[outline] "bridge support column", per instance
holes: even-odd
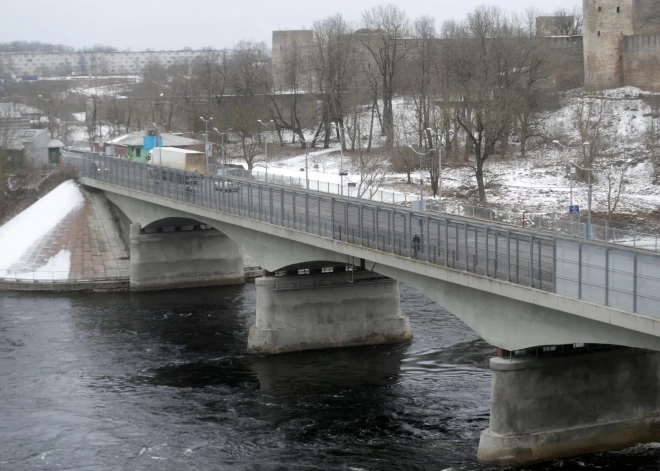
[[[478,460],[491,464],[517,466],[601,451],[626,448],[635,444],[660,440],[660,353],[634,349],[618,349],[571,356],[541,359],[525,358],[492,358],[490,364],[493,374],[490,425],[481,435],[478,453]]]
[[[250,329],[248,348],[249,353],[267,353],[274,354],[305,350],[406,342],[413,338],[408,316],[402,315],[400,310],[399,285],[397,281],[388,279],[374,279],[372,274],[356,275],[354,282],[349,284],[346,274],[339,275],[275,277],[256,278],[257,300],[256,325]]]
[[[130,232],[130,290],[157,290],[222,285],[241,284],[245,282],[241,248],[224,234],[215,230],[205,230],[141,234],[140,223],[133,223]]]

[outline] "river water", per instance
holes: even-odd
[[[238,470],[261,471],[306,470],[476,470],[499,469],[478,464],[475,459],[480,431],[488,425],[490,385],[488,362],[495,350],[453,316],[408,287],[401,286],[402,309],[411,319],[415,340],[406,345],[309,352],[270,357],[245,355],[249,327],[254,323],[255,286],[247,286],[151,293],[20,294],[0,292],[0,470]],[[560,461],[534,468],[539,470],[570,469],[660,469],[660,445],[643,445],[624,451]]]

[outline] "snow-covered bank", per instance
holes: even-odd
[[[3,272],[12,271],[12,278],[21,277],[38,279],[47,276],[51,279],[50,273],[57,273],[58,279],[68,277],[70,266],[70,257],[71,253],[67,250],[62,250],[54,255],[41,266],[30,270],[15,272],[13,266],[29,255],[31,250],[69,215],[83,207],[85,200],[76,183],[71,180],[63,183],[0,228],[0,278]]]

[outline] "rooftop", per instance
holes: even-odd
[[[162,133],[161,135],[164,147],[173,147],[186,146],[201,145],[202,141],[197,140],[170,133]],[[111,144],[125,146],[143,146],[143,138],[147,135],[146,131],[139,131],[114,138],[106,143]]]

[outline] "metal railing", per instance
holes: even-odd
[[[544,213],[522,212],[514,212],[455,202],[440,201],[430,198],[424,201],[425,211],[449,214],[530,229],[566,235],[578,239],[589,240],[587,224],[580,221],[581,216],[576,217],[577,222],[548,216]],[[229,176],[306,189],[335,195],[353,197],[384,203],[409,207],[419,199],[419,194],[403,192],[389,192],[384,190],[343,185],[298,177],[280,175],[253,170],[251,171],[233,168],[226,168],[219,171]],[[623,229],[591,224],[591,240],[642,248],[658,252],[660,248],[660,235],[640,232],[635,229]],[[223,167],[217,167],[216,172]]]
[[[252,177],[211,176],[111,158],[94,156],[81,158],[77,164],[84,177],[160,197],[167,201],[177,201],[188,205],[216,211],[220,221],[223,213],[234,215],[392,254],[481,275],[635,312],[660,317],[660,256],[637,249],[573,239],[570,234],[524,230],[441,214],[413,211],[405,207],[343,196],[310,191],[293,186],[268,183]],[[94,159],[101,159],[99,171]],[[412,236],[419,233],[419,243]],[[237,191],[222,191],[225,187]]]

